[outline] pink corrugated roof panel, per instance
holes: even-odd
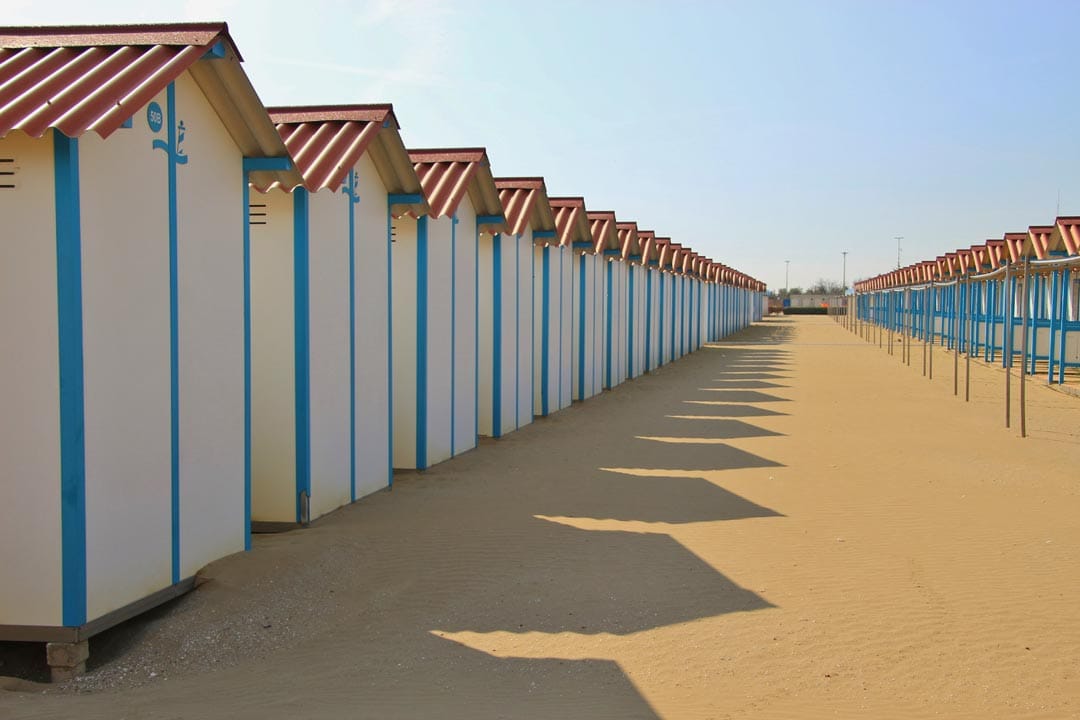
[[[546,198],[546,189],[542,178],[495,178],[495,183],[503,209],[506,220],[507,231],[512,234],[517,235],[523,234],[533,218],[534,206],[542,198]]]
[[[587,219],[584,199],[579,197],[570,197],[568,198],[550,198],[550,204],[554,214],[557,237],[561,246],[571,246],[575,242],[589,242],[591,238]]]
[[[90,130],[105,138],[222,40],[236,53],[225,23],[204,23],[98,27],[0,28],[0,138],[16,129],[37,138],[53,127],[70,137],[78,137]]]
[[[393,117],[391,105],[370,105],[319,109],[315,108],[269,108],[270,116],[304,179],[305,187],[312,192],[327,188],[336,191],[344,181],[350,169],[355,166],[385,123]]]
[[[1048,250],[1051,236],[1054,230],[1054,226],[1029,226],[1029,237],[1034,251],[1038,259],[1044,259],[1048,257]]]
[[[409,155],[424,190],[424,194],[430,207],[430,217],[454,216],[461,201],[468,191],[469,183],[481,163],[488,163],[486,151],[479,148],[466,149],[434,150],[409,150]]]
[[[611,211],[591,211],[587,213],[589,221],[595,252],[601,253],[609,249],[617,249],[618,239],[616,226],[617,222],[615,213]]]
[[[1080,217],[1059,217],[1056,221],[1056,226],[1060,234],[1065,251],[1070,255],[1080,255]]]

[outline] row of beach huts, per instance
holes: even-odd
[[[393,469],[425,469],[475,447],[480,436],[498,437],[675,360],[760,318],[764,284],[610,212],[590,210],[581,197],[551,197],[542,178],[495,178],[485,149],[406,149],[390,105],[265,108],[251,85],[225,24],[0,29],[0,452],[0,640],[45,641],[55,678],[82,671],[89,636],[190,589],[200,567],[250,546],[252,531],[301,525],[393,483]]]
[[[1075,379],[1080,368],[1080,217],[1057,217],[1052,225],[1030,226],[1027,231],[1005,233],[1001,239],[993,239],[854,283],[856,311],[849,320],[869,323],[1006,367],[1019,366],[1023,375],[1044,374],[1047,383],[1061,385]]]

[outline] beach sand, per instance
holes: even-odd
[[[1003,426],[1003,372],[973,363],[971,403],[952,395],[952,358],[937,349],[933,382],[921,375],[921,346],[915,343],[910,367],[823,317],[773,318],[677,362],[425,472],[399,475],[391,492],[377,493],[300,531],[256,538],[254,551],[225,559],[205,569],[206,582],[189,596],[91,640],[91,675],[63,687],[0,682],[0,718],[561,718],[1063,718],[1080,716],[1080,408],[1080,399],[1029,383],[1027,440]],[[0,644],[0,669],[20,663],[20,648]]]

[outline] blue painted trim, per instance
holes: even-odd
[[[310,312],[309,225],[310,203],[308,191],[302,187],[297,187],[293,192],[294,330],[294,382],[295,404],[295,499],[296,523],[302,520],[301,494],[305,492],[310,500],[311,494],[311,462],[310,443],[311,439],[310,374]]]
[[[615,256],[622,256],[622,250],[614,250],[608,249],[603,251],[603,255],[606,257]]]
[[[627,257],[628,260],[633,261],[639,261],[642,259],[642,255],[638,254],[632,254]]]
[[[386,241],[386,254],[387,302],[387,375],[388,408],[387,424],[388,440],[387,452],[388,456],[387,469],[388,475],[387,486],[393,488],[393,453],[394,441],[393,418],[393,390],[394,386],[393,367],[393,283],[392,268],[393,218],[391,210],[394,203],[393,196],[388,194],[387,198]]]
[[[541,239],[554,238],[556,234],[554,230],[533,230],[532,234],[533,240]]]
[[[479,315],[479,246],[480,236],[479,223],[474,227],[474,295],[473,299],[474,319],[473,333],[474,337],[474,354],[473,358],[474,378],[474,432],[470,446],[475,447],[479,437]]]
[[[628,378],[633,378],[634,338],[634,312],[635,308],[634,287],[634,268],[632,265],[628,267],[628,324],[627,328],[628,332],[627,349],[628,347],[627,368]]]
[[[580,241],[572,243],[572,249],[593,249],[595,245],[591,242],[585,242]]]
[[[346,193],[348,210],[349,286],[349,347],[350,369],[349,373],[350,411],[350,501],[355,502],[356,498],[356,348],[356,266],[355,239],[355,206],[361,201],[356,192],[357,174],[355,170],[350,170],[347,177]]]
[[[652,272],[646,269],[646,300],[645,307],[646,311],[645,330],[645,371],[648,372],[652,370],[652,355],[651,351],[652,339],[652,332],[651,328],[652,316]]]
[[[536,415],[535,383],[536,367],[536,359],[535,344],[536,330],[535,325],[536,255],[530,242],[529,250],[530,270],[530,310],[529,314],[530,326],[528,338],[530,342],[529,356],[530,362],[530,370],[528,375],[530,408],[529,421],[530,423]]]
[[[563,254],[564,256],[564,249],[562,245],[559,248],[559,321],[558,325],[559,329],[558,350],[558,376],[557,409],[563,408],[562,401],[563,373],[564,360],[563,349],[563,319],[564,321],[563,307],[565,272]]]
[[[450,457],[456,456],[455,444],[456,432],[456,243],[457,227],[459,220],[456,214],[451,219],[451,337],[450,368],[451,372],[450,381]]]
[[[133,128],[133,117],[129,117],[123,121],[120,127],[125,129],[129,129]]]
[[[427,437],[428,425],[427,421],[428,373],[428,286],[429,280],[428,263],[429,259],[428,236],[428,217],[418,217],[416,228],[417,243],[416,308],[416,399],[415,464],[417,469],[422,470],[427,468]]]
[[[204,53],[201,59],[203,60],[222,59],[227,56],[226,49],[224,42],[220,40]]]
[[[658,331],[658,366],[662,366],[665,361],[665,317],[665,277],[662,271],[659,275],[659,286]]]
[[[425,200],[423,194],[409,194],[393,193],[388,195],[388,209],[396,205],[411,205],[423,203]]]
[[[497,233],[493,237],[493,334],[492,357],[493,378],[492,401],[492,433],[495,438],[501,437],[502,413],[502,354],[501,350],[502,332],[502,235]]]
[[[505,217],[502,215],[478,215],[476,219],[478,229],[481,225],[505,224]]]
[[[167,114],[167,146],[165,150],[167,156],[169,232],[169,284],[170,306],[170,400],[171,480],[171,580],[174,584],[180,581],[180,472],[179,362],[178,353],[179,339],[178,316],[178,221],[176,134],[177,129],[175,87],[175,82],[168,84],[166,92]]]
[[[542,252],[542,305],[541,312],[542,316],[541,327],[541,414],[545,416],[549,415],[549,358],[550,340],[549,336],[550,328],[550,247],[543,247]]]
[[[580,301],[579,306],[579,323],[578,366],[579,400],[584,400],[586,396],[585,383],[585,356],[586,300],[586,257],[583,253],[580,257],[579,286]]]
[[[285,171],[291,169],[294,165],[289,157],[244,157],[243,162],[246,173],[261,171]]]
[[[647,262],[650,267],[659,267],[659,261],[657,260],[651,260]]]
[[[58,332],[60,478],[62,621],[65,626],[79,626],[87,621],[85,434],[81,238],[81,214],[78,140],[53,130]]]
[[[515,383],[514,387],[515,403],[514,429],[518,429],[520,425],[520,399],[521,395],[520,372],[520,284],[521,266],[520,261],[521,235],[515,235],[515,269],[514,273],[515,281]]]
[[[613,297],[614,293],[613,278],[613,263],[607,263],[606,312],[606,347],[605,370],[605,388],[609,390],[612,386],[612,360],[613,338]]]

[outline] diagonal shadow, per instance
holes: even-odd
[[[699,417],[706,418],[745,417],[787,417],[789,414],[762,407],[746,404],[738,404],[721,401],[686,400],[680,401],[686,404],[710,406],[709,415]]]
[[[779,437],[785,434],[770,430],[736,419],[717,416],[683,415],[667,415],[666,419],[701,422],[706,421],[707,425],[701,426],[707,428],[708,434],[704,434],[705,430],[684,430],[679,436],[688,439],[700,438],[706,439],[728,439],[762,437]],[[691,423],[682,423],[683,426],[691,427]]]
[[[725,402],[748,403],[791,402],[786,398],[782,398],[762,392],[749,390],[729,390],[722,388],[699,388],[700,391],[709,392],[712,399]]]
[[[711,381],[718,387],[715,389],[757,389],[780,388],[786,388],[791,386],[764,380],[743,378],[722,378]]]

